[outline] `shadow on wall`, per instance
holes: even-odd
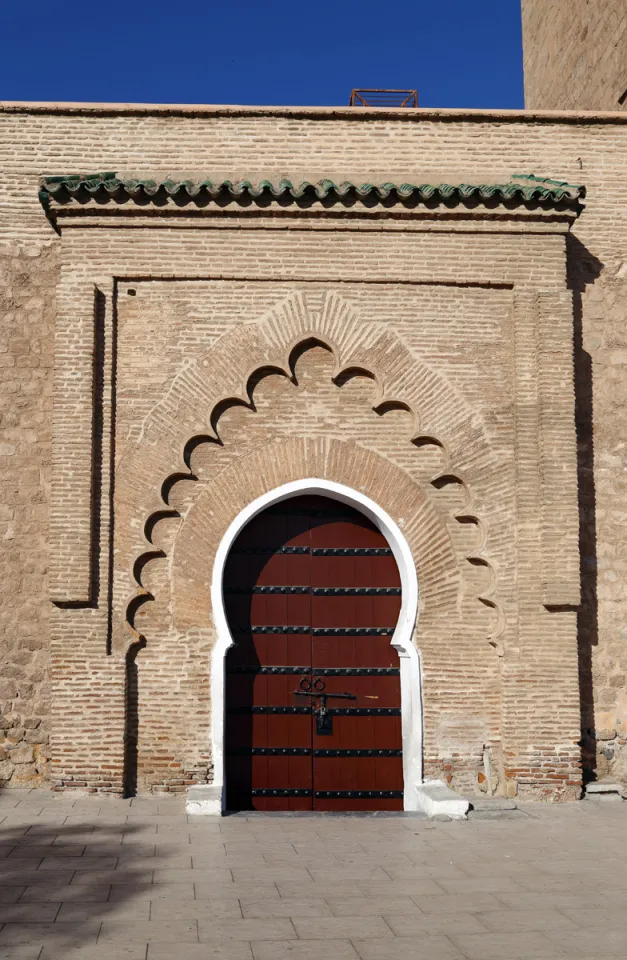
[[[2,795],[0,812],[0,956],[37,956],[44,946],[46,959],[57,960],[86,955],[98,940],[110,943],[112,954],[121,947],[115,922],[127,921],[131,902],[133,919],[148,920],[150,907],[154,857],[156,852],[167,857],[170,851],[167,845],[157,847],[158,827],[154,819],[142,816],[141,824],[127,821],[128,807],[120,811],[119,801],[107,800],[101,805],[95,797],[88,800],[93,810],[87,812],[81,803],[50,794],[43,798],[24,790],[6,790]],[[102,808],[115,803],[117,812],[113,823]],[[155,899],[160,894],[155,886]]]
[[[124,756],[124,798],[136,797],[138,784],[138,748],[139,726],[139,678],[137,660],[138,654],[146,647],[146,641],[143,637],[138,643],[133,644],[127,653],[126,658],[126,714]]]
[[[101,571],[100,566],[102,554],[101,532],[103,480],[103,451],[105,442],[109,443],[112,464],[115,459],[115,434],[112,426],[109,437],[105,437],[104,418],[105,388],[105,354],[106,340],[105,321],[106,299],[103,293],[97,290],[94,303],[94,338],[92,416],[91,491],[90,520],[90,585],[88,598],[80,600],[54,600],[54,605],[60,609],[97,609],[102,602],[101,591]],[[115,423],[115,364],[112,371],[113,387],[111,397],[112,413],[110,422]],[[113,496],[112,473],[108,479],[110,489],[109,500],[109,512],[113,509]],[[111,595],[107,596],[108,615],[108,633],[111,633]],[[109,532],[108,555],[113,557],[112,527]],[[108,582],[112,583],[112,559],[109,559]],[[113,338],[113,355],[115,358],[115,324]],[[110,644],[108,640],[108,653]]]
[[[596,527],[596,501],[594,472],[593,391],[592,358],[583,346],[583,295],[587,286],[594,283],[601,273],[603,265],[574,235],[567,235],[567,250],[568,285],[573,295],[574,337],[575,405],[578,475],[580,569],[581,601],[578,612],[578,649],[583,777],[585,783],[596,778],[596,734],[594,712],[592,666],[592,648],[598,644],[597,546]]]

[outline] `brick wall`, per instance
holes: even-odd
[[[1,639],[0,696],[0,783],[9,782],[14,786],[39,783],[46,775],[49,733],[49,601],[47,587],[48,553],[47,549],[51,448],[51,425],[54,307],[54,294],[58,271],[58,251],[52,244],[7,242],[0,242],[0,635]]]
[[[623,160],[627,128],[621,121],[418,113],[399,117],[324,111],[228,111],[16,110],[8,107],[0,116],[0,229],[5,240],[34,244],[29,268],[45,294],[43,324],[29,308],[22,316],[23,342],[45,330],[45,350],[50,352],[57,259],[62,261],[58,331],[81,351],[69,353],[68,376],[85,376],[87,405],[76,405],[88,427],[68,439],[78,447],[86,484],[98,479],[97,516],[83,493],[54,507],[60,520],[77,510],[77,525],[66,525],[70,557],[81,575],[73,580],[55,555],[51,559],[70,586],[57,608],[44,601],[46,499],[41,500],[36,543],[25,529],[18,546],[43,572],[29,579],[2,544],[4,563],[11,562],[12,611],[23,637],[29,616],[18,617],[19,609],[34,611],[36,641],[45,649],[51,642],[56,680],[52,733],[57,781],[119,791],[129,709],[141,712],[156,697],[169,635],[161,620],[159,644],[138,651],[138,684],[131,706],[124,688],[125,662],[105,649],[125,634],[119,618],[132,591],[132,553],[113,570],[114,621],[108,615],[110,510],[107,472],[93,469],[109,461],[111,437],[104,428],[111,414],[112,330],[103,322],[99,422],[92,417],[94,321],[119,298],[115,451],[121,470],[127,445],[142,433],[188,362],[230,326],[253,323],[278,297],[265,293],[261,280],[284,281],[289,296],[302,279],[342,293],[360,276],[385,281],[366,309],[394,324],[415,355],[425,354],[503,444],[510,429],[529,447],[503,447],[511,470],[546,455],[557,509],[561,495],[559,457],[549,422],[526,433],[525,408],[514,426],[503,389],[517,375],[520,384],[534,385],[526,360],[535,349],[550,359],[553,317],[563,318],[566,281],[573,292],[577,393],[584,602],[578,613],[581,682],[588,767],[620,771],[626,716],[622,589],[625,498],[621,480],[625,459],[620,412],[624,389],[627,231]],[[42,172],[109,169],[141,175],[264,176],[408,181],[491,182],[506,180],[512,172],[531,171],[588,184],[589,201],[568,242],[568,278],[563,239],[533,234],[519,223],[496,238],[477,222],[468,235],[429,236],[447,224],[434,222],[415,233],[399,222],[380,237],[371,223],[356,231],[287,230],[285,222],[216,219],[182,228],[119,217],[117,226],[86,218],[55,235],[37,203],[37,181]],[[528,503],[528,575],[538,578],[532,595],[505,589],[506,605],[525,601],[521,615],[510,607],[511,625],[534,643],[502,660],[498,689],[509,692],[501,723],[513,745],[512,778],[555,794],[541,771],[576,782],[572,747],[551,724],[552,716],[572,709],[577,696],[563,659],[574,634],[569,610],[542,613],[542,557],[533,553],[543,510],[548,517],[553,507],[536,492]],[[506,281],[514,285],[520,313],[518,353],[512,348],[512,327],[501,327],[481,305],[510,293],[468,293],[455,311],[453,298],[433,312],[443,321],[417,334],[395,309],[400,280],[428,281],[437,273],[448,282]],[[445,772],[467,788],[476,772],[479,740],[495,731],[489,708],[487,726],[470,722],[465,734],[443,708],[431,716],[430,774]],[[157,775],[147,725],[137,731],[144,787],[207,776],[208,758],[183,748],[171,763],[180,765],[178,774]],[[202,276],[213,275],[207,298],[189,292],[197,281],[169,283],[167,296],[149,283],[137,282],[135,299],[112,284],[112,276]],[[130,486],[125,501],[142,509],[129,514],[134,537],[158,501]],[[26,518],[32,510],[30,486],[16,480],[11,471],[15,506]],[[16,658],[13,626],[1,635],[12,664],[24,656],[23,640]],[[533,668],[536,713],[520,703]],[[547,389],[564,375],[563,360],[543,371]],[[96,772],[88,759],[95,741],[108,762]],[[544,290],[557,298],[547,313],[533,304]],[[226,302],[219,279],[240,285],[236,299]],[[504,535],[495,547],[505,564],[511,541]],[[44,390],[31,403],[50,416]],[[28,677],[23,676],[23,698],[31,707]],[[123,517],[126,502],[118,498],[116,512]],[[45,714],[34,706],[25,720]],[[17,713],[12,688],[8,711]],[[405,454],[382,450],[389,460]],[[154,466],[164,453],[156,444]],[[199,637],[201,655],[208,638]]]
[[[525,88],[525,104],[528,109],[589,110],[627,110],[627,8],[623,0],[573,0],[567,4],[559,0],[522,0]]]
[[[146,560],[140,582],[156,599],[144,605],[133,620],[147,642],[137,659],[139,673],[138,780],[140,787],[164,785],[176,765],[195,776],[206,769],[206,738],[197,731],[210,729],[207,671],[201,667],[211,645],[201,627],[212,620],[207,614],[207,586],[211,578],[214,534],[204,534],[199,501],[216,504],[215,488],[226,470],[253,475],[243,501],[255,499],[257,472],[247,461],[266,445],[278,451],[292,437],[333,438],[368,449],[399,468],[416,483],[416,501],[424,489],[454,547],[447,575],[458,580],[464,627],[456,634],[449,681],[444,696],[441,688],[443,652],[440,633],[426,629],[420,633],[428,717],[425,753],[431,770],[440,775],[453,750],[459,755],[452,773],[457,787],[474,789],[484,742],[500,739],[500,664],[486,638],[496,626],[496,612],[477,600],[489,582],[489,571],[465,560],[480,546],[477,525],[457,522],[451,512],[473,512],[460,484],[431,485],[431,478],[444,472],[442,449],[433,444],[413,445],[410,441],[415,419],[408,410],[373,411],[377,385],[367,376],[352,376],[341,386],[332,380],[338,358],[329,349],[313,346],[294,355],[295,382],[277,373],[254,377],[254,411],[240,404],[226,407],[215,425],[223,444],[197,443],[190,462],[195,480],[176,483],[168,500],[185,518],[184,529],[170,516],[154,524],[153,537],[165,555]],[[148,381],[156,360],[151,351],[139,352],[147,324],[158,325],[162,335],[155,344],[164,382],[172,381],[167,370],[214,359],[211,343],[238,322],[250,323],[297,296],[304,299],[308,310],[321,311],[327,294],[327,285],[258,284],[215,282],[134,284],[135,297],[120,291],[119,319],[118,424],[121,438],[136,437],[140,421],[149,441],[150,412],[163,395],[163,383]],[[511,292],[431,288],[400,289],[390,285],[345,284],[333,295],[359,313],[363,319],[401,332],[404,343],[419,345],[422,356],[448,358],[435,367],[448,384],[457,379],[457,317],[465,316],[465,350],[479,361],[475,382],[470,388],[472,407],[482,406],[487,373],[479,357],[490,352],[490,376],[507,361],[506,334],[511,315]],[[491,516],[491,546],[505,582],[513,578],[508,532]],[[503,439],[497,455],[510,465],[513,459],[511,422],[504,418],[496,428]],[[500,479],[501,523],[506,526],[513,495],[510,470]],[[184,563],[174,556],[175,543],[188,554],[185,588],[178,586],[175,571]],[[197,612],[182,626],[183,590]],[[505,376],[498,376],[502,407],[509,404],[510,390]],[[130,542],[120,530],[119,555],[125,558]],[[361,475],[358,486],[367,491],[371,478]],[[120,498],[129,476],[120,470]],[[421,409],[422,426],[428,433],[427,410]],[[420,317],[430,320],[426,332],[419,329]],[[181,336],[171,337],[174,315]],[[135,441],[120,444],[122,458]],[[199,398],[195,416],[205,417]],[[181,546],[192,535],[194,548]],[[511,595],[504,582],[500,590]]]

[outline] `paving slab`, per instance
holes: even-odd
[[[382,867],[377,864],[362,864],[353,865],[343,864],[322,867],[310,868],[309,873],[314,880],[323,882],[331,879],[338,883],[344,880],[362,880],[366,879],[377,880],[384,880],[389,879],[390,874]]]
[[[39,960],[42,948],[37,945],[24,945],[20,946],[12,946],[8,948],[0,948],[0,960]]]
[[[365,916],[375,916],[413,914],[422,915],[420,909],[410,896],[394,896],[332,897],[328,898],[328,904],[335,916],[346,916],[350,917]]]
[[[242,912],[239,900],[235,899],[218,899],[185,901],[157,900],[149,903],[150,919],[172,920],[207,919],[238,919],[242,917]]]
[[[26,885],[15,884],[13,883],[7,885],[6,882],[6,878],[3,878],[5,882],[0,888],[0,904],[11,903],[17,902],[23,895],[26,889]]]
[[[439,885],[449,894],[500,893],[515,893],[523,890],[518,882],[508,877],[466,877],[462,879],[451,879],[442,876],[438,881]]]
[[[223,920],[206,919],[198,921],[199,940],[203,943],[211,943],[229,939],[249,941],[256,940],[283,940],[295,938],[295,931],[291,920],[282,918],[274,918],[270,919],[257,919]]]
[[[43,883],[24,887],[20,902],[102,902],[108,900],[110,892],[110,885],[52,885]]]
[[[47,944],[57,944],[60,948],[73,946],[95,944],[100,930],[100,923],[94,921],[71,923],[64,923],[58,922],[5,923],[0,932],[0,947],[5,948],[10,945],[33,944],[39,944],[40,948]]]
[[[186,883],[164,883],[112,884],[111,888],[110,901],[115,902],[127,902],[131,900],[156,900],[160,899],[177,900],[189,900],[194,899],[194,886],[192,882]]]
[[[25,902],[10,904],[0,904],[0,924],[10,922],[51,922],[55,920],[59,911],[60,903]]]
[[[312,898],[283,898],[276,900],[271,899],[252,901],[244,899],[240,901],[243,918],[265,918],[276,917],[299,918],[317,918],[333,916],[333,912],[325,900]]]
[[[241,898],[254,899],[278,899],[280,895],[276,884],[269,880],[262,882],[235,882],[228,884],[218,884],[214,882],[194,882],[195,898],[201,900]],[[294,897],[300,895],[295,893]],[[291,895],[287,892],[286,896]]]
[[[353,917],[339,917],[325,918],[324,923],[316,923],[311,920],[294,918],[293,923],[299,939],[315,940],[338,939],[350,939],[355,937],[370,938],[389,938],[393,936],[390,926],[380,917],[374,916],[355,916]]]
[[[176,945],[176,952],[174,957],[171,944],[160,944],[152,943],[148,944],[147,960],[254,960],[250,944],[242,941],[230,940],[211,944],[205,943],[199,944],[185,943]]]
[[[540,893],[534,893],[498,894],[498,900],[509,909],[516,910],[536,910],[553,909],[560,910],[569,915],[568,911],[572,910],[578,913],[584,910],[590,910],[590,916],[602,916],[606,907],[615,908],[619,902],[624,903],[624,896],[613,887],[605,894],[597,890],[590,889],[583,892],[576,892],[544,891]]]
[[[568,957],[578,958],[582,954],[591,955],[596,952],[597,956],[603,958],[607,955],[621,953],[624,959],[626,953],[627,935],[624,924],[618,927],[604,927],[596,925],[588,928],[582,927],[575,931],[567,934],[557,931],[546,931],[547,938],[560,945]]]
[[[320,960],[321,954],[319,941],[294,940],[287,941],[270,941],[252,942],[254,960]],[[346,939],[341,940],[324,940],[324,960],[356,960],[359,956],[351,942]]]
[[[468,881],[468,875],[450,860],[443,860],[439,862],[423,862],[419,864],[409,864],[405,866],[395,866],[385,871],[392,880],[421,880],[428,879],[453,881],[457,880],[463,883]]]
[[[324,898],[337,895],[339,893],[349,896],[360,896],[362,892],[357,882],[353,880],[343,880],[339,882],[334,878],[328,877],[324,880],[314,881],[312,877],[310,880],[288,882],[278,881],[276,885],[278,889],[280,896],[294,898],[310,897],[315,898]]]
[[[41,860],[43,858],[78,858],[83,855],[85,848],[84,844],[68,845],[53,845],[51,841],[49,844],[14,845],[9,855],[9,859],[14,860],[20,860],[34,858]]]
[[[488,912],[475,914],[476,918],[491,932],[513,932],[557,930],[566,932],[575,930],[577,924],[568,916],[556,909],[548,909],[515,910],[492,910]]]
[[[177,944],[187,942],[198,942],[198,927],[195,920],[170,921],[162,920],[136,920],[116,921],[107,919],[102,922],[97,944],[113,943],[140,942],[145,944],[152,942]]]
[[[462,894],[434,896],[411,896],[423,914],[444,914],[451,915],[503,909],[503,905],[496,896],[485,893],[472,893],[468,894]]]
[[[454,915],[433,914],[429,915],[390,915],[383,917],[394,934],[398,937],[412,938],[419,940],[426,936],[439,935],[464,934],[482,933],[487,929],[476,916],[470,913],[462,913]]]
[[[361,960],[464,960],[464,956],[456,946],[446,936],[428,936],[417,940],[413,937],[407,938],[396,938],[392,941],[388,940],[353,940],[353,944]]]
[[[38,960],[145,960],[146,947],[143,943],[123,944],[113,944],[108,943],[89,946],[83,946],[59,948],[52,946],[45,946]],[[180,954],[177,953],[177,960],[180,960]],[[171,944],[167,947],[171,952]]]
[[[196,867],[173,868],[161,867],[154,870],[153,878],[154,882],[167,883],[176,883],[195,882],[214,883],[217,885],[230,884],[233,879],[230,869],[208,869],[202,866]]]
[[[113,902],[67,902],[60,904],[52,904],[50,905],[60,907],[56,920],[70,922],[94,920],[102,921],[108,918],[116,920],[149,921],[151,914],[151,901],[138,900],[125,903]]]
[[[622,930],[625,934],[626,954],[627,952],[627,913],[623,907],[613,906],[593,907],[589,906],[581,908],[567,907],[561,907],[562,913],[578,925],[587,929],[600,926],[617,932]]]
[[[49,887],[52,885],[69,885],[75,875],[75,870],[47,871],[37,871],[37,869],[19,869],[15,870],[6,868],[4,861],[0,870],[0,884],[5,885],[12,883],[25,886],[39,884],[44,884]]]
[[[565,952],[559,944],[553,942],[541,932],[529,932],[487,933],[463,935],[452,935],[450,939],[463,955],[471,960],[541,960],[572,960],[572,955]]]
[[[293,866],[270,867],[264,863],[253,862],[248,866],[242,865],[231,869],[234,881],[267,880],[274,882],[285,882],[303,880],[316,879],[315,875],[307,871],[306,867],[297,865]]]

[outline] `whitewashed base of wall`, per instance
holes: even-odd
[[[415,810],[425,813],[428,817],[444,816],[454,819],[465,819],[467,815],[470,805],[469,801],[455,793],[442,781],[437,780],[423,783],[415,787]],[[194,785],[189,788],[187,798],[186,809],[187,815],[218,816],[222,815],[223,810],[222,801],[222,791],[220,787],[211,785]]]
[[[187,815],[222,816],[222,791],[220,787],[211,785],[204,785],[200,784],[189,787],[188,792],[186,806]]]

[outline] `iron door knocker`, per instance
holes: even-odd
[[[333,730],[332,717],[327,708],[327,698],[357,699],[356,695],[351,693],[326,693],[326,682],[319,676],[314,680],[306,675],[301,678],[299,685],[301,689],[293,691],[294,695],[307,696],[318,699],[316,704],[312,698],[312,710],[316,717],[316,735],[332,735]]]

